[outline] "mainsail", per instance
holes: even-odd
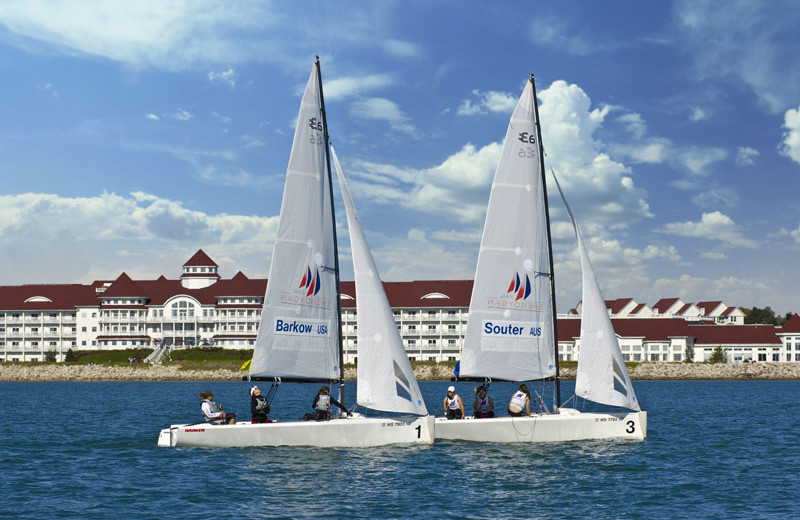
[[[274,378],[305,380],[334,380],[340,377],[338,294],[334,226],[326,145],[327,138],[323,115],[323,103],[318,60],[314,65],[301,102],[287,173],[279,221],[262,313],[250,374],[254,378]]]
[[[337,174],[346,209],[355,277],[357,313],[358,380],[357,391],[357,401],[359,405],[373,409],[392,412],[426,415],[427,410],[399,333],[381,281],[335,151],[331,146],[332,158]]]
[[[582,309],[579,359],[577,369],[575,388],[575,395],[594,402],[608,405],[625,407],[636,411],[640,409],[605,303],[593,268],[573,214],[568,204],[557,178],[553,176],[576,233],[582,269]]]
[[[500,160],[494,177],[478,259],[459,374],[464,377],[483,377],[516,381],[544,379],[556,375],[551,287],[551,266],[542,161],[537,120],[536,99],[532,77],[525,88],[510,120]]]

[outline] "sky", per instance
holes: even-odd
[[[123,270],[135,279],[177,278],[185,261],[200,247],[215,259],[226,279],[240,270],[253,279],[267,277],[299,101],[316,55],[320,56],[329,130],[383,280],[472,279],[492,180],[510,116],[530,73],[535,74],[547,167],[557,175],[579,223],[606,299],[629,298],[652,305],[661,298],[679,297],[688,302],[719,300],[738,307],[769,306],[779,313],[800,312],[800,170],[800,7],[792,1],[561,2],[419,2],[275,2],[252,0],[7,0],[0,4],[0,283],[79,283],[115,279]],[[551,206],[558,309],[563,313],[580,301],[580,267],[575,237],[551,182]],[[343,203],[336,199],[343,280],[352,279]]]

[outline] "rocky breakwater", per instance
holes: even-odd
[[[184,370],[178,365],[146,365],[124,366],[94,365],[25,364],[12,364],[0,363],[0,381],[198,381],[202,380],[211,381],[240,380],[243,373],[237,370],[224,369],[206,370]]]
[[[695,363],[640,363],[630,370],[631,379],[648,380],[729,380],[752,379],[783,380],[800,380],[800,363],[790,363],[739,363],[717,364]]]
[[[179,364],[161,365],[140,364],[128,366],[0,363],[0,381],[236,381],[241,379],[245,372],[233,369],[215,369],[211,370],[183,369]],[[637,380],[741,380],[758,379],[781,380],[800,380],[800,363],[753,363],[721,364],[641,363],[630,368],[631,378]],[[452,368],[446,365],[420,365],[414,368],[417,380],[449,380],[452,376]],[[575,379],[575,369],[569,367],[561,367],[561,379]],[[352,381],[357,378],[356,368],[348,367],[345,371],[345,378]]]

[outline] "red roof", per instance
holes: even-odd
[[[34,310],[70,310],[79,305],[87,305],[87,301],[94,293],[94,287],[78,284],[50,284],[42,285],[0,286],[0,310],[10,311],[15,310],[25,311]],[[98,301],[94,297],[94,305],[98,305]]]
[[[660,300],[653,305],[653,307],[658,313],[663,314],[679,300],[679,298],[666,298]]]
[[[201,248],[183,265],[184,267],[191,266],[208,266],[219,267]]]
[[[748,325],[726,326],[703,326],[689,325],[693,333],[692,335],[696,336],[695,346],[737,345],[735,344],[748,345],[759,344],[781,346],[781,341],[775,334],[776,331],[774,325]]]
[[[102,293],[100,294],[100,298],[109,298],[113,297],[117,298],[144,297],[145,294],[141,287],[135,282],[123,271],[118,278]]]
[[[780,328],[778,332],[783,333],[800,333],[800,315],[794,314]]]
[[[613,300],[606,300],[605,303],[607,308],[611,309],[612,314],[617,314],[627,305],[634,299],[631,298],[621,298]]]
[[[720,301],[708,301],[704,302],[698,302],[697,307],[703,310],[704,315],[709,315],[718,307],[723,303]]]
[[[626,319],[612,319],[612,325],[617,335],[621,337],[636,338],[642,338],[646,341],[667,341],[671,338],[678,337],[691,337],[695,335],[686,321],[680,318],[648,318],[634,319],[628,318]],[[558,333],[559,341],[569,341],[579,338],[581,319],[558,319]]]
[[[384,282],[383,281],[384,290],[387,296],[390,306],[394,308],[440,307],[469,307],[473,284],[473,280],[443,280],[439,281]],[[342,308],[355,308],[356,302],[355,283],[351,281],[340,281],[340,292],[352,298],[342,298],[341,302]],[[440,293],[443,297],[439,297]]]

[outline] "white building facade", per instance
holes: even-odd
[[[250,279],[240,272],[230,279],[220,278],[217,264],[201,250],[184,264],[180,279],[133,280],[124,272],[114,281],[97,281],[91,284],[0,286],[0,361],[43,361],[49,358],[62,361],[68,350],[107,350],[149,348],[164,344],[179,348],[211,346],[234,349],[253,349],[256,340],[267,280]],[[800,362],[800,316],[796,315],[782,327],[767,325],[739,325],[745,315],[740,309],[717,302],[686,303],[677,298],[661,300],[653,307],[625,298],[606,302],[626,361],[681,362],[688,358],[697,362],[707,360],[716,347],[721,347],[733,362]],[[437,281],[387,282],[384,286],[409,358],[418,361],[458,361],[466,329],[472,280],[443,280]],[[357,363],[357,331],[354,282],[341,282],[342,302],[342,332],[345,363]],[[559,358],[568,361],[577,361],[580,351],[580,306],[558,320]]]

